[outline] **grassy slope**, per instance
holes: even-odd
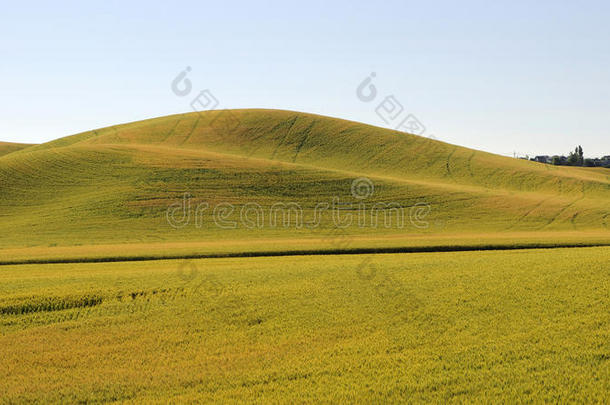
[[[170,228],[165,218],[167,207],[188,191],[193,197],[192,204],[230,202],[238,207],[231,219],[239,220],[239,207],[253,201],[267,208],[278,202],[297,202],[304,207],[306,220],[313,218],[313,210],[318,202],[331,202],[336,195],[341,201],[357,203],[350,193],[350,185],[355,178],[366,176],[375,183],[375,193],[364,201],[368,208],[375,203],[395,201],[407,208],[423,202],[431,205],[427,230],[407,225],[405,229],[350,226],[345,234],[375,237],[391,235],[407,245],[415,238],[455,235],[454,242],[464,235],[473,239],[487,239],[493,235],[506,239],[522,239],[532,235],[551,242],[563,240],[558,232],[568,233],[583,241],[594,238],[610,241],[608,230],[610,191],[610,171],[580,168],[555,167],[493,155],[411,135],[352,122],[296,112],[268,110],[234,110],[230,111],[176,115],[95,130],[24,149],[0,158],[1,208],[0,218],[5,231],[0,237],[0,248],[36,247],[42,256],[53,256],[54,246],[138,244],[168,243],[186,253],[193,242],[227,241],[220,250],[236,245],[237,241],[262,239],[274,241],[259,249],[294,247],[293,239],[325,238],[325,231],[333,228],[330,215],[323,216],[322,226],[315,230],[265,226],[261,229],[220,229],[214,225],[210,210],[204,213],[202,226],[197,228],[193,222],[181,229]],[[240,125],[227,127],[220,124],[228,116]],[[74,247],[78,254],[87,255],[81,247]]]
[[[27,148],[33,146],[30,144],[15,143],[5,142],[1,142],[0,140],[0,157],[7,155],[13,152]]]
[[[185,263],[181,261],[5,266],[0,273],[0,403],[49,403],[119,401],[135,403],[202,402],[318,403],[467,402],[503,403],[540,402],[565,403],[602,403],[607,400],[610,378],[610,342],[607,259],[610,247],[500,252],[425,253],[393,255],[315,256],[292,258],[205,259]]]

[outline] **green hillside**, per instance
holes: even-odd
[[[25,148],[33,146],[30,144],[15,143],[7,142],[1,142],[0,140],[0,157]]]
[[[610,170],[550,166],[485,153],[413,135],[337,119],[298,112],[251,109],[182,114],[99,129],[32,146],[0,157],[0,217],[4,231],[0,237],[0,259],[14,255],[17,248],[61,248],[130,243],[141,252],[150,244],[172,244],[181,251],[200,250],[196,243],[219,243],[216,249],[248,249],[258,242],[256,250],[284,249],[301,243],[293,240],[310,241],[313,249],[329,245],[325,232],[336,230],[330,208],[323,215],[315,210],[319,203],[342,203],[342,215],[352,214],[353,222],[340,232],[350,236],[376,239],[375,246],[411,244],[418,238],[425,238],[424,245],[443,240],[480,242],[492,238],[559,242],[563,239],[609,241]],[[303,227],[296,222],[270,224],[273,205],[297,203],[303,211]],[[402,228],[387,211],[391,225],[386,227],[382,211],[376,227],[370,214],[377,203],[403,207],[407,217]],[[185,201],[192,208],[185,226],[173,227],[167,220],[168,207]],[[219,226],[214,222],[213,209],[230,203],[235,209],[226,216],[226,223],[235,223],[235,227]],[[255,204],[263,210],[262,224],[239,217],[246,204]],[[352,187],[355,180],[365,177],[374,187],[362,198],[355,198]],[[358,224],[360,212],[366,223]]]

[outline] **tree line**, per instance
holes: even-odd
[[[560,155],[548,156],[537,156],[534,158],[529,159],[529,157],[525,158],[533,161],[560,166],[572,166],[595,167],[603,167],[610,168],[610,155],[599,158],[584,158],[584,154],[582,146],[578,145],[573,152],[572,150],[567,156]]]

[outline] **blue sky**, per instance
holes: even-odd
[[[37,143],[99,127],[190,110],[189,97],[177,97],[171,90],[171,81],[189,65],[192,69],[188,76],[195,91],[209,89],[224,108],[265,107],[311,112],[389,127],[376,113],[377,105],[391,95],[426,127],[425,135],[452,143],[503,154],[566,153],[581,143],[587,155],[610,154],[610,3],[601,1],[542,1],[538,2],[438,1],[333,1],[181,2],[176,4],[128,1],[82,2],[4,2],[0,15],[0,140]],[[356,88],[373,71],[376,75],[372,82],[378,93],[376,100],[364,103],[356,95]]]

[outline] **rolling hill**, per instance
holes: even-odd
[[[31,144],[14,143],[8,142],[1,142],[0,140],[0,157],[25,148],[32,146]]]
[[[415,246],[504,244],[610,243],[610,170],[551,166],[499,156],[413,135],[343,120],[292,111],[249,109],[180,114],[94,130],[34,146],[0,144],[0,219],[4,231],[0,237],[0,261],[61,257],[161,256],[310,249],[381,248]],[[352,222],[343,228],[335,226],[334,212],[344,220],[351,214]],[[402,227],[396,218],[398,205],[406,217]],[[294,218],[302,210],[302,224]],[[294,214],[283,223],[284,213]],[[331,207],[320,211],[320,204]]]

